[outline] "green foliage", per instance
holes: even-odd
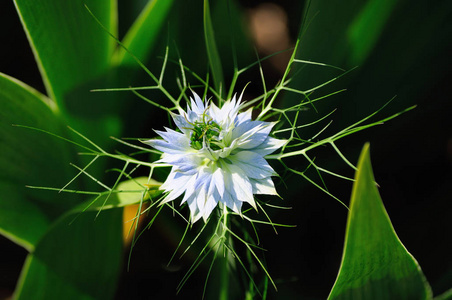
[[[1,134],[0,145],[1,152],[0,159],[0,232],[26,249],[31,250],[53,221],[62,213],[75,204],[73,196],[63,201],[58,201],[58,195],[28,190],[24,188],[26,184],[42,185],[52,183],[56,185],[64,184],[65,177],[70,176],[69,163],[73,156],[68,145],[50,136],[14,126],[19,125],[35,126],[56,134],[65,135],[64,125],[56,116],[58,111],[53,101],[23,83],[4,74],[0,74],[0,130]]]
[[[174,0],[150,0],[148,3],[127,33],[123,40],[124,45],[135,57],[144,62],[149,54],[150,50],[154,48],[162,26],[164,26],[169,12],[172,6]],[[128,55],[124,48],[120,47],[117,50],[116,56],[117,63],[121,65],[129,65],[133,67],[138,66],[132,56]]]
[[[402,244],[396,234],[382,202],[374,179],[370,160],[369,145],[365,144],[360,157],[351,199],[342,263],[336,282],[328,299],[432,299],[431,290],[417,262]]]
[[[220,95],[224,93],[224,86],[223,71],[219,54],[216,43],[214,30],[213,28],[210,9],[209,0],[204,0],[204,11],[203,15],[204,29],[204,34],[205,40],[208,59],[212,75],[215,88],[220,94]]]
[[[17,299],[86,299],[113,298],[122,259],[122,207],[151,200],[151,209],[157,206],[160,194],[156,189],[161,183],[149,179],[157,166],[146,158],[144,162],[135,158],[135,153],[128,155],[101,148],[75,131],[68,131],[65,124],[78,129],[100,144],[109,135],[119,136],[123,124],[120,118],[126,114],[134,115],[126,126],[144,127],[140,117],[148,112],[126,101],[116,93],[89,93],[91,89],[127,90],[168,113],[184,105],[187,90],[201,86],[219,100],[231,97],[244,82],[244,74],[254,68],[260,71],[264,93],[248,101],[248,106],[257,105],[258,120],[278,120],[287,127],[277,127],[273,134],[290,140],[291,145],[268,158],[284,164],[286,172],[301,176],[337,200],[327,188],[322,175],[332,175],[340,179],[352,180],[322,166],[311,150],[328,146],[348,167],[355,168],[335,145],[339,139],[378,124],[365,118],[325,138],[324,131],[333,128],[326,124],[319,130],[309,126],[322,123],[331,113],[317,115],[312,122],[300,117],[305,110],[317,111],[324,99],[340,93],[333,84],[346,73],[337,73],[337,69],[324,68],[300,73],[292,78],[291,68],[299,70],[308,64],[332,67],[326,64],[305,61],[302,57],[348,68],[360,64],[366,65],[352,80],[367,72],[391,82],[395,78],[409,78],[409,68],[398,60],[396,73],[385,69],[379,59],[369,60],[381,40],[388,37],[388,23],[402,12],[414,15],[411,10],[401,10],[409,1],[365,1],[345,6],[342,1],[313,1],[308,20],[320,10],[302,40],[298,39],[286,70],[277,86],[267,88],[261,64],[263,59],[251,64],[247,57],[253,54],[240,24],[242,10],[233,2],[205,0],[193,9],[195,1],[150,0],[122,40],[118,40],[116,0],[63,1],[59,0],[39,1],[15,0],[16,7],[33,51],[49,97],[6,75],[0,74],[0,233],[29,251],[17,290]],[[352,200],[342,267],[329,298],[342,299],[362,297],[366,299],[430,297],[430,289],[417,263],[398,240],[376,190],[366,146],[360,160]],[[249,222],[256,236],[241,232],[242,228],[230,220],[239,216],[226,211],[220,212],[214,226],[218,235],[200,243],[204,246],[179,286],[180,290],[199,266],[209,270],[204,291],[209,295],[240,293],[234,271],[241,269],[250,295],[266,297],[268,286],[278,286],[278,277],[273,280],[263,258],[256,225],[262,223],[276,228],[289,226],[273,222],[262,207],[269,204],[259,199],[260,219],[246,211],[239,220]],[[179,61],[173,65],[167,48],[158,77],[136,59],[144,62],[159,42],[172,43],[173,36],[161,38],[160,34],[169,17],[173,18],[179,33],[188,43],[176,38],[176,48],[182,45]],[[423,56],[429,40],[428,30],[419,30],[415,41],[426,45],[403,51],[411,62]],[[129,86],[138,66],[142,67],[155,85],[139,88],[110,88]],[[76,157],[73,145],[65,143],[51,135],[66,139],[81,138],[88,142],[87,159]],[[114,169],[106,176],[96,164],[105,157],[124,163],[122,169]],[[174,75],[174,68],[180,70],[176,89],[163,87],[163,77],[168,68]],[[438,7],[425,23],[433,28],[446,18],[448,10]],[[366,104],[377,102],[367,97],[370,92],[362,87],[363,93],[348,100],[350,107],[370,107],[352,102],[367,99]],[[214,125],[199,127],[198,137],[193,142],[199,142],[204,134],[211,137],[215,135]],[[290,168],[293,157],[305,160],[309,166],[304,171]],[[125,146],[155,158],[155,152],[117,139]],[[150,167],[150,177],[131,178],[139,167]],[[196,248],[194,242],[206,236],[205,225],[185,249]],[[208,63],[210,70],[207,79],[195,73],[204,67]],[[232,42],[233,66],[226,60],[230,38]],[[187,14],[185,5],[200,13],[198,20]],[[223,77],[233,72],[229,91]],[[39,128],[50,135],[11,125]],[[405,37],[405,29],[394,34],[396,41]],[[66,185],[69,178],[85,177],[89,183],[72,180]],[[112,186],[107,178],[111,173],[118,175]],[[257,268],[263,273],[263,284],[257,280]],[[163,96],[145,95],[150,90],[159,91]],[[190,234],[188,224],[179,246]],[[349,122],[350,117],[338,117],[338,123]],[[319,181],[311,178],[308,169],[318,175]],[[450,291],[437,299],[451,299]],[[386,57],[393,57],[393,48],[388,48]],[[281,106],[280,97],[283,92],[287,101]],[[407,37],[402,45],[413,45]],[[151,134],[149,129],[136,134]],[[184,218],[174,206],[173,212]],[[162,96],[171,106],[163,105]],[[399,115],[394,113],[383,122]],[[249,256],[240,258],[243,251]],[[141,216],[140,210],[133,222]],[[214,254],[210,267],[208,260]],[[230,266],[234,259],[236,269]],[[83,168],[77,166],[87,162]]]
[[[33,253],[28,256],[24,266],[16,293],[17,299],[109,299],[113,298],[121,265],[122,252],[122,224],[118,221],[122,214],[122,210],[110,210],[103,213],[94,221],[97,212],[86,212],[80,215],[75,222],[69,223],[74,219],[74,214],[66,214],[54,223],[37,245]]]
[[[16,6],[34,53],[49,96],[64,110],[70,94],[83,85],[87,89],[85,94],[96,85],[86,86],[87,82],[91,81],[105,74],[109,68],[111,56],[115,45],[113,40],[108,37],[87,12],[84,3],[88,6],[113,34],[116,34],[116,18],[115,1],[109,0],[67,1],[52,0],[48,1],[38,1],[16,0]],[[71,98],[72,102],[78,99]]]
[[[87,196],[79,193],[79,182],[70,183],[74,191],[63,196],[55,192],[26,188],[26,185],[54,187],[58,190],[66,184],[79,160],[70,144],[54,136],[66,139],[73,134],[64,127],[70,124],[105,140],[105,134],[120,133],[117,117],[123,105],[115,105],[112,96],[106,107],[90,90],[117,82],[114,57],[116,43],[89,13],[88,8],[111,34],[117,35],[117,18],[116,1],[28,1],[16,0],[15,4],[41,73],[47,92],[47,97],[11,77],[0,74],[0,130],[1,134],[0,179],[0,233],[30,251],[17,292],[19,299],[39,298],[92,299],[113,297],[122,257],[122,209],[115,209],[104,212],[94,221],[100,209],[118,208],[133,203],[139,203],[150,197],[130,191],[130,185],[137,184],[141,179],[119,184],[120,188],[129,191],[121,194],[101,193],[94,192],[95,199],[85,200]],[[141,56],[151,50],[165,21],[165,14],[171,6],[171,1],[160,1],[148,5],[127,36],[126,43]],[[122,54],[120,61],[126,63],[131,56]],[[23,127],[36,128],[43,132],[34,131]],[[88,174],[85,170],[79,174]]]
[[[397,1],[393,0],[382,1],[372,0],[366,3],[350,25],[347,32],[347,37],[350,43],[351,48],[350,59],[350,64],[359,64],[365,61],[366,58],[374,47],[378,40],[390,16],[393,11]]]
[[[103,210],[127,206],[128,205],[138,204],[151,199],[157,198],[161,193],[158,189],[161,183],[146,177],[138,177],[133,179],[124,181],[118,184],[117,188],[114,193],[110,193],[110,191],[98,193],[94,200],[90,199],[78,205],[78,206],[71,210],[71,213],[81,213],[87,210],[99,212],[97,211]]]

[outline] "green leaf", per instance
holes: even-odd
[[[0,73],[0,198],[0,233],[27,249],[32,250],[33,246],[44,233],[52,220],[56,219],[62,212],[74,205],[74,197],[69,197],[62,201],[58,198],[58,194],[27,189],[24,185],[55,186],[63,186],[65,178],[70,178],[70,168],[69,163],[73,157],[67,144],[48,135],[26,129],[13,126],[14,124],[34,127],[64,136],[65,130],[56,114],[57,110],[53,102],[43,95],[21,82],[6,75]]]
[[[112,299],[115,291],[121,265],[122,251],[122,209],[103,211],[96,219],[96,212],[86,212],[79,216],[76,221],[69,225],[73,218],[73,214],[67,214],[61,217],[52,227],[38,244],[34,252],[27,257],[16,291],[16,299]]]
[[[337,279],[330,294],[329,299],[432,299],[431,290],[417,262],[402,244],[396,234],[381,200],[373,175],[369,152],[369,145],[365,144],[360,157],[351,199],[350,210],[348,217],[344,251],[341,265]]]
[[[434,300],[448,300],[452,299],[452,288],[448,290],[442,294],[435,297]]]
[[[124,46],[137,58],[141,61],[144,62],[146,58],[154,47],[162,27],[165,23],[169,11],[173,4],[173,0],[150,0],[139,16],[126,34],[123,40]],[[127,55],[125,49],[121,47],[118,50],[116,59],[118,64],[127,65],[132,65],[137,66],[137,64],[133,57]]]
[[[372,0],[367,2],[348,28],[347,35],[350,42],[351,50],[350,58],[352,64],[362,64],[373,49],[387,23],[387,21],[394,9],[398,1],[392,0],[381,1],[379,0]]]
[[[90,211],[96,211],[122,207],[139,203],[151,199],[155,199],[163,192],[157,188],[161,185],[161,183],[152,179],[148,180],[148,177],[140,177],[122,182],[117,186],[116,192],[110,193],[105,193],[96,199],[95,200],[91,199],[82,203],[73,209],[72,208],[72,213],[79,213],[87,210]],[[150,189],[146,192],[146,187]]]
[[[203,16],[204,30],[204,34],[208,59],[214,83],[215,89],[222,94],[224,94],[224,86],[223,73],[220,56],[216,45],[214,32],[211,17],[209,4],[209,0],[204,0],[204,9]]]
[[[78,101],[74,97],[69,99],[68,94],[84,85],[89,81],[96,79],[104,75],[110,66],[111,57],[115,45],[113,41],[93,19],[84,6],[85,3],[96,16],[112,33],[116,35],[116,5],[114,0],[62,1],[58,0],[40,1],[15,0],[16,7],[33,51],[49,97],[55,100],[61,109],[65,109],[63,103],[67,101]],[[87,92],[93,88],[98,88],[98,85],[94,85],[82,87]]]

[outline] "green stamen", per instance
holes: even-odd
[[[211,120],[206,121],[203,117],[203,121],[201,122],[196,121],[193,125],[193,128],[189,128],[193,131],[191,135],[190,141],[190,146],[199,151],[202,147],[204,137],[212,150],[217,150],[221,149],[216,143],[217,139],[216,139],[219,135],[221,129],[219,125]]]

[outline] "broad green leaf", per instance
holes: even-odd
[[[209,2],[208,0],[204,0],[203,22],[204,24],[204,36],[205,40],[208,59],[212,75],[215,88],[218,91],[222,91],[222,94],[224,94],[224,84],[223,73],[220,56],[216,45],[215,36],[212,23]]]
[[[381,200],[373,175],[369,152],[369,145],[365,144],[359,160],[358,167],[355,177],[348,218],[343,257],[338,276],[328,299],[431,299],[431,290],[417,262],[403,245],[397,236]]]
[[[39,1],[15,0],[15,4],[36,59],[39,68],[49,97],[55,100],[61,109],[65,109],[63,103],[70,101],[74,102],[79,101],[78,97],[70,97],[70,93],[81,88],[87,93],[91,89],[100,87],[95,84],[87,85],[88,82],[104,76],[110,65],[110,60],[115,45],[113,41],[94,20],[87,10],[85,4],[112,33],[116,35],[116,5],[114,0],[61,1],[57,0]]]
[[[122,241],[122,209],[115,209],[102,212],[96,219],[96,212],[85,212],[69,225],[74,216],[68,213],[60,218],[40,241],[33,252],[27,258],[16,291],[16,299],[112,299],[115,292],[123,254]]]
[[[150,0],[123,39],[123,44],[135,57],[144,62],[147,56],[154,46],[163,25],[165,25],[166,18],[173,3],[173,0]],[[118,64],[127,65],[132,65],[136,66],[137,64],[133,57],[127,54],[124,48],[120,47],[118,50],[116,59]]]
[[[57,109],[51,100],[23,83],[6,75],[0,73],[0,206],[0,232],[13,241],[29,250],[45,232],[51,221],[55,219],[64,211],[74,205],[74,197],[69,197],[62,201],[58,197],[57,193],[51,193],[27,189],[25,185],[52,186],[63,186],[65,178],[70,178],[71,174],[69,163],[74,159],[67,144],[49,135],[12,125],[14,124],[34,127],[64,136],[66,132],[59,119]]]

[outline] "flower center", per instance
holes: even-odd
[[[212,120],[207,121],[203,120],[202,122],[196,121],[194,122],[190,139],[190,146],[197,150],[202,149],[204,138],[208,144],[212,150],[217,150],[221,149],[217,142],[219,142],[218,138],[221,129],[219,125]]]

